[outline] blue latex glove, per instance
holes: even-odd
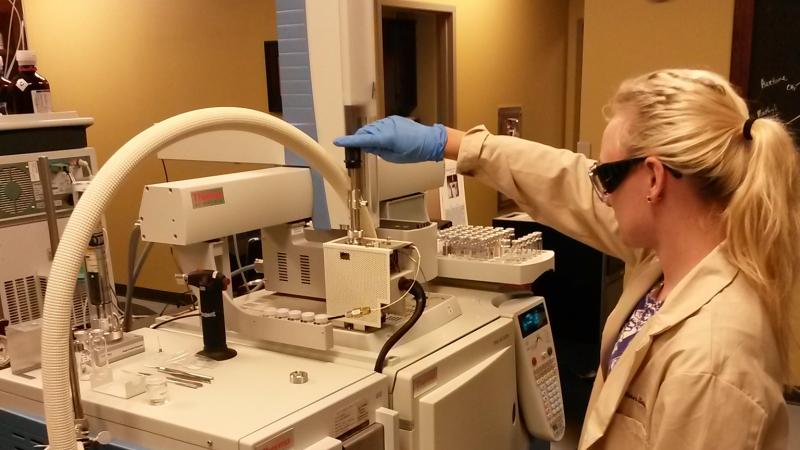
[[[400,116],[391,116],[366,125],[358,130],[352,135],[340,137],[335,140],[334,144],[341,147],[358,147],[375,154],[387,161],[395,163],[410,163],[428,161],[442,161],[447,138],[446,128],[440,124],[426,126]]]

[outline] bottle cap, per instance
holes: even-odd
[[[37,57],[35,52],[30,50],[17,50],[15,56],[17,62],[19,66],[23,66],[36,65],[37,61]]]
[[[90,332],[90,336],[93,337],[98,337],[96,336],[104,337],[105,332],[101,329],[97,328],[98,329],[92,329]]]
[[[289,311],[289,318],[292,320],[300,320],[302,316],[302,311],[300,310],[293,310]]]
[[[317,324],[324,324],[328,323],[328,315],[326,314],[316,314],[314,318],[314,322]]]
[[[86,330],[78,330],[74,332],[74,336],[76,340],[80,342],[84,342],[88,340],[90,336],[89,335]]]
[[[313,322],[315,317],[315,314],[312,312],[303,312],[301,318],[303,322]]]
[[[284,318],[288,317],[289,311],[289,309],[287,308],[279,308],[277,311],[277,317],[280,318]]]

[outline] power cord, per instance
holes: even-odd
[[[201,313],[190,313],[192,314],[187,314],[179,316],[173,317],[171,318],[150,326],[151,329],[156,329],[166,324],[177,320],[186,318],[191,317],[199,317]]]
[[[416,302],[415,309],[410,319],[405,323],[398,330],[393,333],[382,347],[377,357],[374,369],[375,372],[381,373],[384,366],[386,357],[388,353],[392,348],[415,324],[419,319],[424,311],[426,304],[427,296],[422,286],[415,280],[410,280],[403,277],[400,281],[401,289],[403,284],[409,284],[408,292],[411,292]]]

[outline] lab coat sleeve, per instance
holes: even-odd
[[[700,373],[669,376],[662,384],[654,406],[649,434],[649,450],[704,450],[713,448],[731,450],[753,450],[762,449],[767,421],[767,414],[763,408],[743,391],[711,374]]]
[[[511,198],[534,219],[592,247],[630,263],[636,261],[642,254],[621,243],[617,232],[617,223],[612,209],[600,201],[595,195],[587,172],[594,162],[581,154],[513,137],[492,135],[482,125],[468,131],[462,140],[459,150],[457,169],[459,173],[471,176]]]

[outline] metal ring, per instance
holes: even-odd
[[[307,372],[303,371],[294,371],[289,374],[290,383],[295,384],[305,384],[308,380],[308,376]]]

